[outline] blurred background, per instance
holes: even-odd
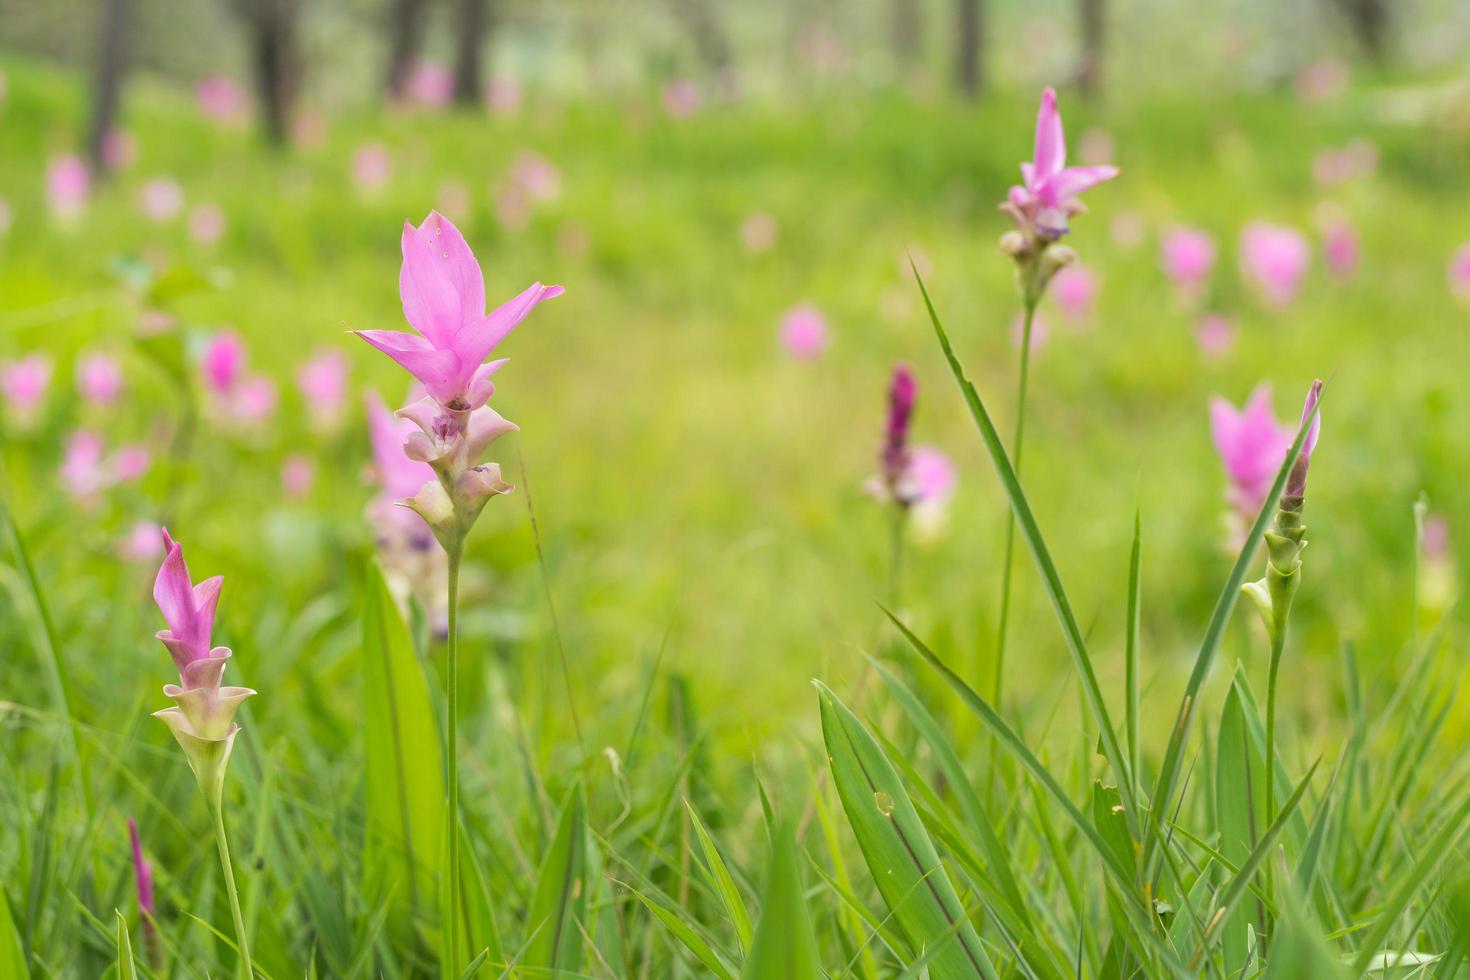
[[[969,677],[990,677],[1005,506],[917,299],[912,259],[1005,432],[1014,418],[1018,305],[996,208],[1029,156],[1039,89],[1057,85],[1073,160],[1117,163],[1123,176],[1091,192],[1070,240],[1081,260],[1041,308],[1024,481],[1116,691],[1132,514],[1142,513],[1148,685],[1170,704],[1230,562],[1235,515],[1209,426],[1212,395],[1238,406],[1262,383],[1286,425],[1314,376],[1330,386],[1308,513],[1312,542],[1292,662],[1302,729],[1329,733],[1342,712],[1342,651],[1353,643],[1366,683],[1395,674],[1411,629],[1443,620],[1466,552],[1470,410],[1466,371],[1470,4],[1445,0],[1306,0],[1189,5],[1152,0],[796,0],[729,4],[706,0],[218,0],[0,0],[0,486],[28,541],[79,690],[106,728],[165,673],[148,596],[162,523],[184,541],[196,573],[228,576],[220,627],[259,698],[256,714],[350,737],[350,712],[319,704],[322,685],[351,682],[359,561],[375,552],[367,506],[377,493],[363,392],[402,404],[406,378],[346,330],[404,327],[397,295],[399,229],[437,207],[461,227],[484,268],[492,304],[539,280],[568,287],[511,336],[495,403],[522,431],[495,447],[517,494],[494,503],[471,540],[466,648],[491,665],[549,736],[537,752],[571,751],[530,504],[582,711],[599,740],[623,736],[649,676],[674,677],[658,700],[688,698],[720,746],[799,761],[815,731],[807,678],[852,679],[882,633],[875,599],[888,593],[889,515],[863,488],[876,467],[889,371],[907,361],[920,379],[915,438],[942,453],[954,477],[909,540],[901,605]],[[1026,556],[1018,555],[1010,695],[1023,717],[1080,723],[1064,650]],[[0,594],[0,693],[19,703],[39,703],[28,602]],[[1265,659],[1256,625],[1240,615],[1220,670]],[[1423,494],[1427,534],[1416,537],[1413,507]]]

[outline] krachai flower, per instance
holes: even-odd
[[[1180,291],[1188,295],[1196,294],[1203,286],[1215,262],[1216,248],[1213,240],[1209,234],[1198,229],[1181,227],[1170,232],[1162,242],[1162,263],[1165,273]]]
[[[1283,307],[1295,298],[1311,260],[1310,248],[1306,239],[1296,230],[1284,226],[1253,222],[1242,231],[1240,244],[1242,268],[1248,278],[1271,306]]]
[[[1209,405],[1212,435],[1230,484],[1227,498],[1235,509],[1244,516],[1253,518],[1269,493],[1272,482],[1293,439],[1293,433],[1279,424],[1272,409],[1270,387],[1263,384],[1254,388],[1243,409],[1237,410],[1222,398],[1213,398]]]
[[[0,361],[0,395],[19,424],[24,428],[34,421],[43,405],[52,374],[52,362],[46,354],[36,353],[11,361]]]
[[[116,358],[106,353],[93,353],[78,360],[76,368],[76,379],[78,392],[83,401],[99,406],[108,406],[115,402],[121,392],[123,380],[121,368]]]
[[[1118,168],[1108,165],[1066,168],[1066,146],[1062,122],[1057,106],[1054,89],[1048,87],[1042,93],[1036,126],[1033,159],[1020,165],[1024,184],[1012,187],[1001,209],[1010,214],[1025,235],[1052,242],[1068,232],[1070,216],[1085,210],[1077,196],[1094,186],[1118,176]]]
[[[888,497],[905,508],[913,503],[911,488],[904,484],[910,462],[909,431],[917,395],[917,382],[907,365],[899,364],[894,369],[888,392],[888,411],[884,440],[880,454],[880,472]]]
[[[384,330],[355,331],[362,338],[391,357],[422,382],[431,397],[447,410],[467,412],[483,406],[495,389],[489,378],[505,361],[484,363],[496,346],[542,301],[562,294],[562,287],[535,283],[517,296],[486,315],[484,283],[481,268],[457,227],[433,211],[418,228],[406,221],[401,240],[403,259],[400,274],[400,293],[405,317],[418,334]]]
[[[155,916],[154,886],[151,865],[144,857],[136,822],[133,818],[129,816],[127,823],[129,832],[137,898],[140,911],[143,915],[144,933],[152,931],[152,921]]]
[[[329,349],[319,353],[301,365],[296,374],[297,386],[306,400],[311,423],[317,431],[328,432],[336,429],[342,418],[347,396],[349,370],[346,358],[339,350]]]
[[[1315,450],[1320,434],[1322,421],[1320,414],[1312,415],[1320,399],[1323,383],[1319,380],[1315,380],[1306,397],[1299,426],[1305,426],[1310,418],[1311,425],[1288,479],[1284,492],[1285,497],[1301,497],[1305,494],[1307,473],[1312,455]]]

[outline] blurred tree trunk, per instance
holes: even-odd
[[[457,49],[454,77],[454,101],[461,106],[473,106],[478,104],[483,94],[482,54],[490,13],[487,9],[487,0],[458,0]]]
[[[236,7],[250,34],[252,72],[259,106],[267,140],[281,146],[286,140],[299,67],[295,49],[297,22],[300,0],[236,0]]]
[[[723,73],[729,66],[732,59],[732,47],[716,6],[708,0],[673,0],[675,14],[689,33],[701,61],[707,68],[716,73]]]
[[[128,60],[128,37],[132,16],[132,0],[108,0],[102,18],[92,106],[92,113],[86,144],[87,155],[94,173],[100,177],[107,173],[104,149],[108,135],[115,127]]]
[[[1387,0],[1333,0],[1335,6],[1347,20],[1354,37],[1365,53],[1375,61],[1382,61],[1387,51],[1387,36],[1390,24],[1390,13]]]
[[[1077,80],[1083,96],[1092,98],[1100,94],[1102,83],[1102,66],[1105,42],[1106,0],[1079,0],[1079,11],[1081,46],[1081,55],[1077,70]]]
[[[972,99],[978,96],[982,86],[982,52],[983,34],[981,0],[956,0],[956,81],[959,91],[964,97]]]
[[[400,97],[423,40],[427,0],[392,0],[390,23],[390,51],[386,87],[387,94],[392,98]]]
[[[896,63],[905,71],[912,67],[919,55],[922,44],[923,25],[922,0],[892,0],[891,15],[891,25],[893,52]]]

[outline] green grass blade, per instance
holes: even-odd
[[[823,735],[835,787],[876,885],[909,944],[912,956],[919,956],[941,942],[946,946],[933,959],[933,973],[946,977],[980,976],[993,980],[997,975],[972,925],[964,919],[966,914],[929,836],[887,757],[863,725],[827,686],[817,682]]]
[[[117,955],[116,968],[118,980],[137,980],[138,975],[132,951],[128,925],[121,911],[115,910]],[[16,976],[22,976],[25,974],[6,974]]]
[[[803,894],[793,832],[788,823],[778,824],[772,848],[769,877],[760,915],[760,923],[742,973],[742,980],[762,980],[779,977],[785,980],[821,980],[823,974],[818,957],[816,936]]]
[[[1017,526],[1031,553],[1062,630],[1065,643],[1080,677],[1083,690],[1098,727],[1104,754],[1115,771],[1131,831],[1137,836],[1142,827],[1132,791],[1132,775],[1111,720],[1082,631],[1073,613],[1070,602],[1035,518],[999,435],[976,389],[965,375],[916,267],[914,274],[941,348],[985,444],[998,478],[1010,502]]]
[[[626,886],[649,910],[684,946],[720,980],[734,980],[734,974],[708,943],[693,930],[683,919],[680,913],[665,907],[636,889]]]
[[[735,882],[708,831],[691,804],[684,800],[705,860],[705,870],[711,886],[719,897],[734,925],[741,949],[749,951],[753,937],[752,922]]]
[[[576,973],[580,968],[582,953],[582,933],[588,889],[586,878],[586,797],[579,781],[570,791],[563,806],[555,834],[543,859],[527,915],[526,929],[536,933],[527,947],[523,961],[527,967],[547,968],[556,977],[563,972]]]
[[[0,883],[0,976],[22,978],[30,975],[27,963],[26,951],[17,925],[12,916],[9,903],[3,883]]]
[[[1142,551],[1140,514],[1136,511],[1129,569],[1125,650],[1125,722],[1127,749],[1135,799],[1141,796],[1140,731],[1140,692],[1141,572]]]

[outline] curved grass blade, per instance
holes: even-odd
[[[582,950],[581,927],[584,921],[588,889],[586,879],[586,855],[585,796],[580,781],[572,788],[564,804],[554,837],[543,859],[528,912],[526,928],[535,931],[535,938],[528,944],[523,961],[527,967],[547,968],[552,976],[559,976],[563,971],[574,973],[580,968]]]
[[[1125,718],[1126,740],[1134,799],[1141,797],[1141,753],[1139,688],[1140,680],[1141,574],[1142,547],[1141,538],[1141,515],[1135,510],[1134,532],[1130,556],[1125,647]]]
[[[817,680],[822,728],[835,787],[876,885],[907,940],[912,956],[920,956],[942,943],[945,947],[934,954],[932,972],[943,977],[977,976],[995,980],[996,973],[945,872],[929,836],[887,757],[869,732],[830,689]]]
[[[701,937],[674,911],[665,907],[635,888],[623,883],[636,898],[702,963],[720,980],[735,980],[734,975],[726,964],[707,942]]]
[[[115,909],[116,923],[116,940],[117,948],[116,973],[118,980],[137,980],[138,975],[132,952],[131,943],[127,922],[121,912]],[[25,974],[5,974],[15,976],[22,976]]]
[[[1137,839],[1142,826],[1132,789],[1132,773],[1112,723],[1083,634],[1032,511],[999,435],[975,387],[968,379],[952,347],[918,271],[914,268],[914,274],[941,348],[985,444],[998,478],[1009,500],[1019,529],[1031,552],[1046,591],[1060,624],[1065,642],[1079,675],[1084,693],[1099,729],[1103,752],[1115,772],[1131,834]]]
[[[821,980],[823,974],[818,957],[816,937],[803,895],[793,833],[789,823],[784,822],[778,825],[773,841],[769,877],[760,916],[760,921],[742,975],[742,980],[765,980],[776,976],[786,980]]]
[[[704,856],[706,874],[711,886],[719,897],[735,927],[741,950],[749,950],[753,937],[752,922],[732,875],[703,823],[689,801],[684,801]]]
[[[17,926],[12,916],[9,903],[3,883],[0,883],[0,976],[15,977],[25,977],[29,975],[26,952]]]

